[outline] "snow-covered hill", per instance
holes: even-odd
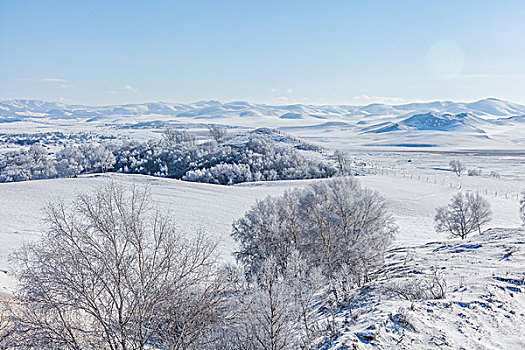
[[[464,240],[436,241],[414,247],[401,247],[388,251],[387,264],[381,278],[358,291],[355,296],[353,310],[342,310],[337,316],[338,321],[346,325],[337,338],[327,345],[326,349],[525,349],[525,274],[523,268],[525,261],[525,230],[493,229]],[[439,295],[443,290],[444,296]]]
[[[525,106],[492,98],[470,103],[443,101],[397,105],[373,104],[365,106],[335,105],[292,105],[276,106],[243,102],[222,103],[217,101],[205,101],[189,104],[166,103],[162,102],[108,106],[85,106],[30,100],[0,100],[0,122],[5,132],[56,130],[66,131],[95,129],[109,133],[129,133],[137,129],[152,131],[169,127],[193,127],[205,124],[218,124],[245,128],[268,127],[277,128],[316,142],[328,144],[343,149],[353,149],[361,147],[402,148],[439,147],[449,149],[519,149],[525,140]]]

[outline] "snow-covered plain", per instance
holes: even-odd
[[[59,198],[71,201],[78,193],[92,191],[98,186],[114,181],[125,186],[149,186],[154,202],[172,214],[181,230],[190,234],[201,229],[218,241],[220,254],[226,260],[234,259],[231,254],[236,248],[230,235],[232,222],[241,217],[258,199],[262,199],[268,195],[279,195],[287,189],[306,185],[313,180],[279,181],[246,183],[233,186],[225,186],[187,182],[171,179],[137,175],[113,174],[94,174],[77,178],[42,180],[0,184],[0,238],[2,242],[0,250],[0,269],[9,271],[8,258],[10,252],[20,246],[23,242],[35,239],[44,228],[42,209],[46,202]],[[455,187],[451,188],[445,185],[388,175],[370,175],[358,177],[363,186],[379,191],[390,203],[394,215],[400,228],[400,232],[395,240],[395,246],[420,244],[434,240],[448,238],[443,234],[436,234],[433,227],[433,219],[435,208],[446,204],[452,195],[458,192]],[[511,228],[520,226],[518,214],[518,200],[511,198],[488,196],[495,216],[490,227],[504,227]],[[465,182],[473,178],[465,178]]]

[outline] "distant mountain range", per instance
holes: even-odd
[[[280,105],[276,106],[243,102],[235,102],[223,103],[216,101],[204,101],[188,104],[166,103],[162,102],[150,103],[103,106],[68,105],[61,103],[36,100],[0,100],[0,117],[47,117],[58,118],[71,117],[76,118],[124,116],[149,115],[153,114],[177,117],[236,117],[275,116],[284,119],[301,119],[305,117],[336,118],[342,118],[372,116],[393,116],[430,113],[443,114],[453,114],[470,113],[483,117],[497,117],[519,115],[525,114],[525,106],[493,98],[488,98],[476,102],[468,103],[461,102],[441,101],[395,105],[379,104],[375,103],[364,106],[344,105]]]
[[[402,147],[488,148],[492,147],[513,148],[525,147],[525,106],[493,98],[488,98],[472,103],[444,101],[395,105],[371,104],[364,106],[342,105],[272,105],[237,102],[222,103],[217,101],[204,101],[188,104],[166,103],[162,102],[104,106],[93,106],[73,105],[35,100],[0,100],[0,123],[14,123],[36,125],[60,122],[62,126],[82,124],[87,127],[110,126],[117,128],[161,128],[170,125],[221,124],[248,128],[273,127],[322,143],[332,144],[337,147],[355,146]],[[13,124],[10,130],[17,125]]]

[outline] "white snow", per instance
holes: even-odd
[[[149,184],[154,201],[161,207],[170,211],[183,231],[189,233],[202,229],[219,241],[219,248],[222,257],[227,260],[233,259],[231,255],[236,246],[230,236],[232,222],[241,217],[256,201],[270,195],[278,195],[293,187],[304,186],[314,180],[280,181],[246,183],[234,186],[225,186],[187,182],[171,179],[137,175],[113,174],[86,175],[78,178],[30,181],[0,184],[0,242],[0,270],[9,270],[8,255],[24,242],[35,239],[45,227],[42,222],[43,214],[41,210],[45,203],[58,197],[71,201],[78,193],[89,191],[109,181],[115,181],[126,186]],[[435,208],[446,204],[458,190],[444,185],[391,175],[370,175],[358,177],[363,186],[377,190],[390,202],[393,213],[401,230],[395,241],[395,246],[420,244],[437,239],[445,239],[446,235],[434,233],[433,219]],[[516,227],[520,225],[518,214],[518,201],[514,198],[488,196],[495,217],[489,227]],[[464,177],[464,183],[474,178]],[[504,182],[503,178],[494,181]]]
[[[340,322],[346,320],[347,325],[340,336],[326,349],[348,349],[352,343],[361,349],[525,349],[525,273],[523,269],[525,262],[525,230],[507,229],[493,229],[464,240],[436,241],[415,247],[393,249],[388,253],[385,275],[390,277],[374,281],[355,296],[353,310],[341,310],[337,317]],[[443,299],[407,300],[391,290],[405,283],[412,283],[431,278],[435,271],[446,284],[446,293]]]
[[[214,123],[243,128],[273,127],[327,146],[349,150],[368,148],[385,149],[424,149],[428,148],[444,150],[473,149],[522,149],[525,136],[525,106],[496,99],[485,99],[471,103],[442,101],[396,105],[373,104],[365,106],[328,105],[324,106],[306,105],[274,106],[241,102],[222,103],[215,101],[206,101],[190,104],[154,103],[114,106],[76,106],[28,100],[12,100],[0,101],[0,122],[5,133],[24,129],[30,132],[63,130],[74,131],[91,131],[95,129],[99,132],[118,135],[153,135],[167,126],[191,128],[204,124]],[[417,123],[407,122],[413,115],[419,115]],[[445,119],[451,125],[443,125]]]

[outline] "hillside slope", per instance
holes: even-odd
[[[327,344],[324,349],[436,349],[525,349],[525,273],[523,269],[525,262],[525,230],[513,229],[492,229],[462,241],[457,240],[431,242],[411,248],[403,247],[390,250],[387,254],[387,264],[380,280],[373,282],[360,290],[355,296],[353,310],[343,310],[337,316],[338,321],[346,325],[337,338]],[[429,288],[436,276],[445,291],[445,297],[436,299],[428,298]],[[415,295],[418,290],[421,296]]]

